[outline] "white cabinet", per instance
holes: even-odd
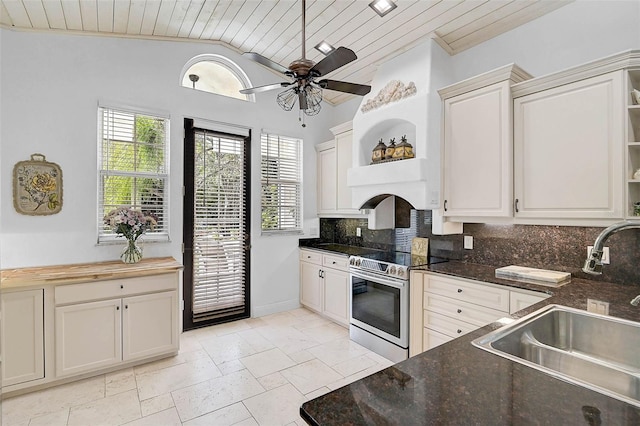
[[[61,307],[56,307],[56,337],[56,376],[64,376],[81,373],[118,364],[122,359],[121,344],[122,340],[121,305],[121,299],[86,303]]]
[[[348,260],[347,256],[324,254],[317,251],[300,249],[300,300],[301,304],[343,325],[349,325],[349,277],[347,264]]]
[[[318,215],[327,217],[356,216],[363,216],[359,210],[351,208],[351,190],[347,185],[347,171],[352,165],[352,137],[351,122],[330,129],[334,135],[333,140],[316,145],[317,157],[317,190],[318,198],[317,203]]]
[[[336,193],[337,183],[337,171],[335,142],[331,141],[317,146],[317,180],[318,202],[318,214],[330,214],[336,212],[337,208],[337,197]]]
[[[451,98],[444,100],[443,208],[445,217],[483,216],[504,217],[511,216],[512,174],[511,107],[510,86],[509,82],[502,82]]]
[[[549,296],[545,294],[525,290],[509,288],[493,284],[421,271],[411,271],[410,284],[410,340],[409,344],[410,356],[423,352],[499,319],[543,300]]]
[[[92,371],[126,362],[178,351],[178,307],[177,284],[174,274],[167,274],[137,278],[107,281],[99,283],[86,283],[58,286],[55,290],[55,328],[56,376],[68,376]]]
[[[44,378],[44,340],[43,289],[36,289],[24,291],[5,292],[0,296],[2,317],[1,322],[2,377],[2,387],[28,382]]]
[[[309,260],[305,261],[301,259],[300,266],[300,302],[305,306],[315,311],[320,312],[322,311],[322,297],[323,293],[322,288],[322,281],[321,274],[322,270],[320,264],[313,263]]]
[[[443,121],[443,157],[442,161],[443,211],[445,217],[473,218],[492,217],[512,217],[512,190],[513,184],[512,169],[512,108],[511,85],[532,77],[513,63],[512,64],[438,90],[443,101],[444,116]]]
[[[615,71],[519,97],[514,101],[514,132],[515,218],[596,219],[619,219],[623,217],[623,175],[621,171],[623,164],[622,128],[622,71]]]

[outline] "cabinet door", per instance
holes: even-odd
[[[55,323],[56,371],[57,376],[62,376],[86,372],[116,364],[122,360],[121,341],[121,299],[111,300],[72,305],[55,308],[56,325]]]
[[[322,312],[322,280],[320,277],[321,268],[319,266],[305,262],[300,262],[300,303],[307,307],[318,312]]]
[[[347,186],[347,171],[352,165],[352,132],[350,131],[336,135],[336,186],[337,210],[358,213],[359,211],[353,208],[351,204],[351,188]]]
[[[585,219],[615,219],[623,217],[623,184],[624,174],[622,164],[623,155],[622,132],[622,71],[591,78],[518,98],[514,102],[514,154],[516,217]]]
[[[500,217],[511,216],[512,184],[511,103],[509,82],[502,82],[445,100],[444,105],[444,140],[443,183],[445,206],[444,216],[477,217],[485,216]]]
[[[1,331],[2,366],[2,385],[7,386],[43,378],[44,374],[44,337],[43,332],[44,328],[43,313],[43,289],[6,293],[2,294],[1,299],[2,324]]]
[[[336,184],[337,180],[336,167],[336,148],[331,148],[318,152],[318,167],[317,171],[318,177],[317,185],[318,197],[318,213],[326,213],[335,212],[337,207]]]
[[[345,325],[349,325],[349,274],[346,272],[327,268],[322,270],[324,271],[324,308],[323,313],[330,318]]]
[[[178,339],[178,312],[177,291],[166,292],[125,298],[122,302],[123,308],[122,321],[123,337],[122,356],[124,361],[147,357],[170,352],[177,351],[179,346]]]
[[[424,344],[423,350],[426,351],[435,347],[453,340],[453,338],[428,328],[423,328],[423,346]]]
[[[548,295],[525,293],[512,290],[510,293],[510,314],[517,312],[543,300],[549,297]]]

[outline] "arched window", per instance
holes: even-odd
[[[195,57],[188,61],[183,68],[181,75],[181,85],[185,87],[243,100],[255,102],[255,95],[245,95],[238,92],[242,89],[251,87],[248,77],[241,68],[232,61],[223,56],[214,54],[203,54]]]

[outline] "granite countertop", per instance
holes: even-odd
[[[594,407],[599,410],[602,424],[631,425],[640,424],[640,408],[576,385],[564,381],[472,346],[471,341],[501,326],[499,323],[493,323],[351,384],[304,403],[300,410],[302,417],[311,425],[392,425],[471,424],[494,425],[529,424],[600,424],[593,420],[587,421],[584,413]],[[640,286],[629,286],[574,278],[568,284],[555,288],[495,278],[495,267],[452,261],[420,268],[433,272],[544,292],[550,294],[549,298],[513,315],[518,318],[549,304],[558,304],[586,310],[588,297],[610,302],[610,315],[640,322],[640,308],[630,305],[630,300],[640,293]]]

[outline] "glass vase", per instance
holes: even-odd
[[[122,261],[127,264],[134,264],[140,261],[143,257],[142,248],[137,244],[136,240],[128,240],[120,256]]]

